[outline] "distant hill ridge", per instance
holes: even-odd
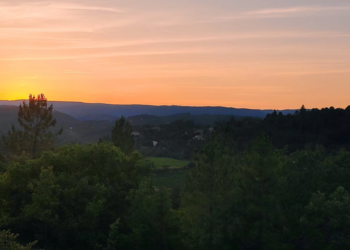
[[[51,129],[54,132],[59,130],[57,129],[63,128],[63,134],[59,136],[56,141],[58,145],[73,143],[92,143],[96,142],[103,137],[109,136],[114,125],[115,120],[112,121],[108,120],[97,120],[79,121],[73,117],[64,113],[58,111],[54,109],[53,114],[54,117],[57,121],[56,127]],[[186,121],[191,120],[195,123],[199,123],[203,125],[212,125],[218,121],[228,120],[231,116],[219,115],[200,115],[196,116],[188,114],[176,114],[178,115],[164,116],[142,115],[134,116],[130,116],[127,118],[133,126],[144,125],[148,124],[159,125],[174,122],[172,121],[181,120]],[[18,122],[18,106],[12,105],[0,105],[0,138],[10,130],[12,124],[18,129],[22,130]]]
[[[218,107],[206,106],[202,107],[184,106],[170,106],[136,105],[124,105],[110,104],[92,103],[70,102],[53,101],[49,103],[54,105],[54,110],[67,114],[80,121],[95,120],[107,120],[111,121],[123,115],[123,116],[127,117],[140,115],[169,116],[179,114],[202,115],[206,114],[211,115],[226,115],[244,117],[265,117],[265,115],[274,111],[270,109],[266,110],[238,108]],[[0,101],[0,105],[12,105],[17,106],[23,102],[23,100],[11,101]],[[279,110],[284,114],[294,113],[296,110]]]

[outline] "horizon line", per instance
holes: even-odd
[[[206,106],[186,105],[176,105],[178,104],[169,105],[161,104],[163,105],[142,104],[114,104],[110,103],[94,102],[72,101],[63,101],[51,100],[47,102],[57,102],[70,103],[91,104],[105,105],[116,106],[143,106],[164,107],[184,107],[205,108],[223,108],[232,109],[259,110],[263,111],[272,110],[280,111],[295,110],[300,110],[300,108],[286,108],[282,109],[268,108],[262,108],[264,109],[258,108],[241,108],[225,106]],[[350,104],[344,108],[343,107],[339,107],[329,106],[330,107],[325,106],[321,108],[315,108],[317,109],[328,108],[332,107],[336,109],[338,108],[345,109],[350,106]],[[19,101],[26,101],[27,99],[6,100],[1,100],[0,98],[0,101],[14,102]],[[315,109],[313,108],[305,108],[308,110]]]

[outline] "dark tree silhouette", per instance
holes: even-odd
[[[53,118],[52,113],[53,107],[52,103],[48,108],[47,100],[43,93],[37,96],[30,95],[28,103],[24,101],[19,107],[18,120],[23,130],[17,130],[13,125],[11,130],[8,133],[8,135],[3,137],[5,148],[12,154],[16,155],[20,154],[24,151],[31,155],[32,159],[38,157],[43,150],[53,148],[55,137],[63,132],[61,128],[55,136],[55,134],[50,131],[50,128],[56,126],[56,119]]]
[[[120,148],[122,152],[126,154],[130,154],[133,150],[134,142],[134,137],[132,134],[132,127],[130,123],[126,120],[124,116],[121,116],[121,118],[116,120],[115,125],[112,131],[112,141],[115,146]]]

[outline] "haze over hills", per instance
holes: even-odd
[[[96,142],[101,138],[110,135],[112,129],[114,125],[115,120],[103,119],[107,116],[99,116],[100,120],[90,120],[80,121],[69,115],[58,111],[54,107],[53,115],[57,122],[56,126],[52,130],[52,132],[56,132],[61,128],[63,128],[63,134],[57,137],[56,143],[59,145],[70,143],[92,143]],[[167,116],[144,115],[130,116],[127,118],[133,126],[140,126],[148,124],[153,125],[158,125],[170,123],[177,120],[188,121],[192,121],[196,124],[200,124],[210,126],[212,126],[219,121],[227,120],[232,116],[228,115],[192,115],[188,113],[183,114],[178,114]],[[13,105],[0,105],[0,136],[5,134],[11,129],[12,123],[16,129],[21,129],[18,122],[18,107]]]
[[[57,132],[61,128],[63,128],[63,134],[57,138],[57,144],[63,144],[73,142],[78,142],[82,143],[92,141],[88,138],[84,139],[86,137],[84,133],[81,133],[87,129],[79,129],[82,131],[76,133],[73,129],[81,127],[87,127],[82,124],[74,118],[68,115],[55,110],[54,110],[52,115],[56,118],[57,122],[56,126],[50,130],[54,133]],[[6,105],[0,105],[0,136],[4,135],[10,130],[12,125],[17,129],[21,129],[18,120],[18,107],[14,106]]]
[[[128,119],[133,126],[150,124],[157,125],[165,124],[179,120],[185,121],[192,120],[195,124],[199,124],[213,126],[215,122],[227,120],[233,115],[237,118],[246,117],[251,117],[262,118],[274,110],[261,110],[241,109],[221,107],[199,107],[177,106],[162,106],[140,105],[123,105],[101,104],[73,102],[48,102],[53,104],[54,108],[53,114],[57,121],[57,126],[51,131],[55,132],[62,127],[64,131],[62,135],[57,138],[57,144],[78,143],[93,143],[110,134],[116,119],[123,115]],[[0,101],[0,136],[6,134],[10,129],[12,124],[19,128],[17,119],[18,107],[24,100],[18,100],[16,101]],[[294,113],[294,110],[283,110],[283,114]]]
[[[265,117],[265,115],[274,111],[270,109],[266,110],[222,107],[212,107],[208,106],[204,107],[180,106],[163,106],[141,105],[116,105],[110,104],[90,103],[72,102],[48,101],[54,105],[54,110],[67,114],[80,121],[95,120],[105,120],[112,121],[121,116],[127,117],[140,115],[169,116],[178,114],[203,115],[224,115],[244,117]],[[13,105],[17,106],[22,103],[22,100],[17,100],[15,101],[0,101],[0,105]],[[282,114],[294,113],[296,110],[281,110]]]

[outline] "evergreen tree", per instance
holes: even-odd
[[[35,243],[37,242],[33,242],[26,245],[25,246],[20,244],[16,242],[16,238],[18,237],[18,234],[14,234],[9,231],[11,230],[2,230],[4,231],[0,231],[0,249],[3,250],[32,250],[33,245],[37,244]]]
[[[53,105],[48,106],[46,97],[42,94],[36,96],[30,95],[28,103],[24,101],[19,107],[18,120],[23,130],[17,130],[13,125],[11,130],[8,133],[8,135],[3,137],[5,147],[10,154],[19,155],[24,151],[34,158],[38,157],[43,150],[53,148],[56,135],[51,132],[50,128],[56,126],[56,119],[54,119],[52,113]],[[57,135],[62,134],[62,129],[58,131]]]
[[[149,249],[156,250],[177,249],[181,249],[180,245],[181,241],[178,231],[178,220],[177,213],[171,207],[170,193],[166,188],[162,187],[155,189],[150,180],[141,181],[139,188],[131,191],[128,201],[130,199],[129,214],[126,218],[124,227],[128,228],[130,230],[122,230],[124,225],[121,225],[119,219],[112,225],[109,235],[107,250],[122,249],[140,249],[144,250]]]
[[[122,152],[126,154],[130,154],[133,150],[134,142],[134,136],[130,133],[132,133],[132,127],[130,123],[126,120],[124,116],[121,116],[121,118],[116,120],[115,125],[112,131],[112,141],[115,146],[120,148]]]
[[[342,187],[338,187],[335,192],[330,195],[327,200],[327,196],[319,191],[312,196],[309,203],[305,208],[305,214],[300,218],[300,222],[302,235],[300,238],[301,243],[299,249],[333,249],[342,250],[349,249],[350,245],[350,221],[349,217],[350,201],[349,193]]]
[[[63,146],[54,151],[43,152],[38,159],[20,159],[16,162],[9,162],[5,172],[0,172],[0,229],[9,229],[13,232],[20,235],[20,242],[27,242],[38,241],[37,247],[45,249],[57,249],[92,250],[97,245],[106,246],[110,225],[119,218],[124,222],[128,213],[131,201],[127,198],[133,190],[137,190],[140,182],[151,171],[148,163],[144,161],[141,155],[135,152],[127,156],[116,147],[109,143]],[[171,205],[164,203],[164,210]],[[168,202],[169,198],[163,199]]]
[[[242,241],[243,249],[283,249],[280,238],[284,226],[285,220],[277,195],[277,186],[282,175],[284,161],[284,157],[281,151],[274,150],[273,145],[265,135],[261,135],[254,140],[249,150],[245,151],[240,158],[240,163],[238,174],[239,181],[240,199],[234,203],[234,207],[236,207],[239,214],[239,218],[243,221],[243,226],[241,230],[240,240]]]
[[[229,249],[233,246],[230,240],[232,233],[236,230],[230,224],[232,217],[232,213],[230,213],[230,205],[237,195],[237,191],[234,189],[235,179],[234,173],[235,169],[235,159],[226,148],[221,147],[220,142],[217,138],[212,138],[195,157],[196,167],[192,169],[187,177],[185,191],[182,197],[180,210],[182,218],[182,229],[185,244],[191,249]]]

